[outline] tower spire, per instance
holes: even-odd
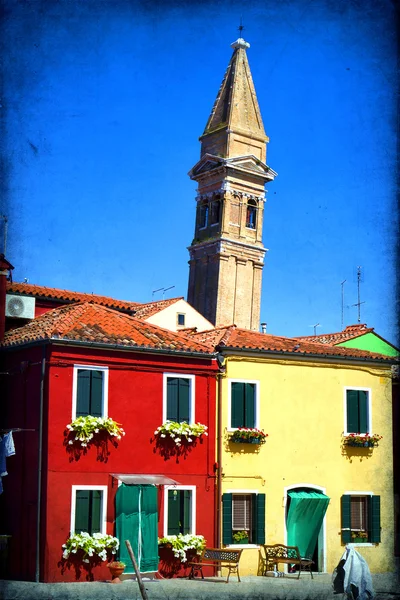
[[[262,242],[262,229],[266,182],[274,179],[276,173],[265,164],[267,139],[246,54],[250,45],[240,36],[232,45],[233,53],[205,129],[201,138],[201,158],[189,173],[190,177],[198,182],[197,210],[194,239],[190,247],[190,270],[188,292],[188,302],[215,325],[235,324],[248,329],[259,330],[262,272],[266,250]],[[243,28],[241,23],[239,30],[241,36]]]

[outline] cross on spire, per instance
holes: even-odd
[[[244,30],[244,26],[242,24],[242,15],[240,19],[240,24],[238,28],[240,37],[242,37],[242,31]]]

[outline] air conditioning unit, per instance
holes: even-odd
[[[14,295],[10,294],[6,294],[6,317],[14,318],[29,319],[33,319],[35,315],[35,297]]]

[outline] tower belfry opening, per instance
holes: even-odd
[[[232,45],[233,53],[204,131],[201,137],[201,158],[189,173],[190,178],[198,182],[197,208],[194,238],[190,247],[188,302],[216,326],[234,323],[240,327],[255,330],[259,329],[262,274],[266,250],[262,242],[262,231],[265,196],[265,184],[277,175],[266,163],[266,143],[270,139],[266,136],[246,53],[250,46],[242,37]]]

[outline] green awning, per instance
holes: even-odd
[[[315,549],[319,533],[330,499],[330,498],[321,492],[311,491],[289,491],[290,503],[287,519],[287,530],[288,546],[298,546],[301,557],[312,557]]]

